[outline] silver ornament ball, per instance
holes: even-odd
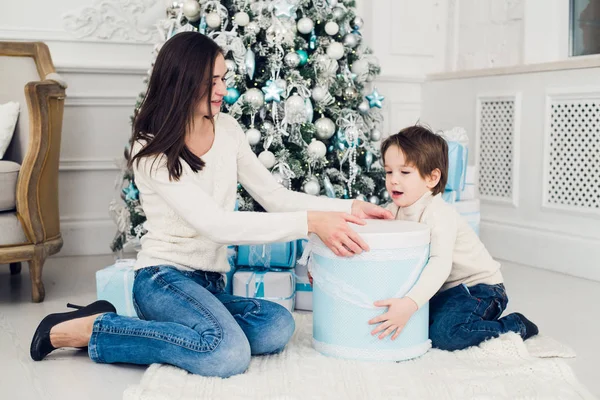
[[[300,33],[305,34],[311,33],[314,27],[314,23],[311,19],[307,17],[303,17],[298,21],[297,25],[297,29]]]
[[[261,137],[261,132],[254,128],[251,128],[246,131],[246,138],[248,142],[251,146],[257,145],[260,141]]]
[[[370,134],[370,140],[376,142],[380,140],[381,140],[382,136],[381,132],[377,129],[373,129]]]
[[[246,34],[257,35],[260,31],[260,27],[257,22],[251,21],[253,22],[249,22],[245,27],[245,32]]]
[[[327,48],[327,56],[328,56],[332,59],[337,60],[341,59],[344,55],[344,47],[342,43],[336,42],[331,42]]]
[[[269,122],[268,120],[263,122],[263,129],[265,132],[269,132],[275,129],[275,128],[274,124],[270,121]]]
[[[339,20],[343,19],[345,13],[343,9],[339,7],[335,7],[333,10],[332,14],[334,19]]]
[[[187,0],[183,3],[182,10],[183,15],[190,21],[194,22],[199,20],[201,16],[201,8],[199,3],[195,0]]]
[[[312,98],[317,102],[323,101],[325,98],[328,92],[327,88],[326,88],[322,86],[316,86],[312,91]]]
[[[362,194],[357,194],[357,196],[355,197],[357,200],[364,201],[366,202],[367,200],[366,196]]]
[[[228,71],[236,72],[237,66],[234,60],[227,59],[225,62]]]
[[[289,97],[286,101],[286,111],[289,111],[293,113],[297,113],[304,112],[305,110],[305,106],[304,101],[301,96],[297,95],[299,94],[294,94],[293,96]]]
[[[378,196],[373,195],[369,197],[369,202],[373,204],[378,205],[380,204],[380,200]]]
[[[245,96],[245,100],[251,107],[256,108],[260,108],[264,103],[264,97],[263,93],[260,89],[254,88],[250,88],[252,89],[247,90],[244,96]]]
[[[290,181],[290,179],[281,174],[279,171],[276,171],[272,172],[272,175],[279,184],[285,187],[289,187]]]
[[[358,75],[363,74],[365,74],[369,72],[369,62],[365,59],[360,59],[353,62],[351,67],[351,71],[356,74]]]
[[[360,42],[359,36],[352,33],[349,33],[344,36],[343,41],[344,45],[348,47],[353,48],[357,46]]]
[[[320,185],[317,179],[313,178],[313,179],[308,180],[304,185],[303,189],[306,194],[317,196],[320,192]]]
[[[287,66],[291,68],[295,68],[299,65],[301,61],[300,57],[297,53],[293,52],[290,53],[289,53],[284,57],[284,61]]]
[[[369,103],[365,100],[364,100],[359,104],[358,109],[361,113],[368,113],[370,109]]]
[[[354,99],[357,95],[358,97],[358,92],[354,87],[350,86],[344,89],[344,97],[347,99]]]
[[[326,33],[331,36],[332,36],[336,35],[339,31],[339,26],[336,22],[332,21],[330,21],[326,23],[325,28],[324,28]]]
[[[360,29],[362,28],[364,24],[364,20],[359,16],[355,16],[355,17],[352,22],[352,27],[356,29]]]
[[[259,161],[268,169],[270,169],[275,165],[276,161],[275,157],[273,153],[267,150],[265,150],[260,153],[258,157]]]
[[[317,140],[314,140],[309,144],[308,149],[309,154],[314,157],[320,158],[325,156],[327,151],[325,144],[321,141]]]
[[[385,189],[383,189],[380,194],[380,196],[383,201],[384,202],[388,202],[390,200],[390,196],[388,191]]]
[[[335,126],[334,122],[330,119],[326,117],[322,117],[315,121],[316,137],[321,140],[325,140],[329,139],[334,135],[335,131]]]
[[[276,80],[275,83],[277,87],[285,91],[287,88],[287,83],[285,79],[280,78]]]
[[[206,17],[206,22],[208,27],[215,29],[221,26],[221,18],[219,14],[215,12],[210,12]]]
[[[243,27],[248,25],[250,21],[250,19],[249,15],[245,12],[239,12],[234,15],[234,19],[236,24]]]

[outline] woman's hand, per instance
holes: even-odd
[[[371,203],[359,200],[354,200],[352,204],[351,213],[355,216],[365,219],[395,219],[394,215],[390,211],[378,206]]]
[[[308,232],[317,234],[326,246],[337,256],[348,257],[355,254],[360,254],[363,250],[368,251],[369,249],[365,241],[353,230],[349,227],[348,222],[354,223],[360,225],[365,225],[365,221],[356,216],[340,212],[330,212],[308,211]]]

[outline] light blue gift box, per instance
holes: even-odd
[[[286,270],[259,270],[244,268],[236,271],[233,277],[233,295],[251,298],[257,298],[278,303],[285,307],[291,312],[294,311],[296,282],[294,271]]]
[[[442,198],[445,202],[449,204],[453,204],[456,202],[457,196],[457,192],[455,191],[451,191],[447,190],[442,193]]]
[[[299,239],[297,242],[298,254],[298,258],[300,258],[301,257],[308,242],[308,240],[306,239]]]
[[[313,346],[318,351],[331,357],[379,361],[398,361],[414,358],[426,353],[431,346],[429,338],[429,303],[425,304],[414,313],[395,341],[389,336],[381,340],[371,334],[374,326],[367,324],[369,320],[386,312],[386,307],[374,307],[374,301],[405,296],[418,279],[429,258],[430,231],[427,225],[406,221],[367,220],[367,225],[352,227],[369,245],[370,251],[348,258],[335,256],[315,235],[311,235],[312,254],[309,262],[314,282],[313,293]]]
[[[480,222],[481,218],[480,209],[480,202],[478,198],[473,200],[458,201],[452,205],[459,213],[463,219],[467,222],[479,237],[480,231]]]
[[[464,189],[466,181],[466,173],[468,157],[468,152],[467,147],[457,142],[451,141],[447,141],[448,145],[449,166],[448,171],[448,180],[445,189],[451,191],[457,191],[457,199],[460,195],[458,194]]]
[[[98,300],[104,300],[108,301],[114,305],[119,315],[138,318],[133,305],[133,295],[134,271],[133,267],[135,263],[135,259],[122,259],[117,261],[114,265],[105,268],[96,272],[96,276],[97,296]]]
[[[227,251],[227,255],[230,269],[225,275],[226,284],[225,288],[225,292],[229,294],[233,293],[232,283],[233,281],[233,276],[236,270],[237,246],[228,246]]]
[[[248,267],[261,267],[268,268],[272,267],[279,268],[293,268],[297,257],[297,240],[289,242],[283,242],[259,245],[246,245],[238,246],[238,252],[236,265]]]

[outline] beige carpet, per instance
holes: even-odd
[[[140,384],[126,389],[123,399],[131,400],[258,399],[262,400],[353,399],[585,399],[595,399],[578,381],[564,358],[575,357],[572,350],[549,338],[541,336],[523,342],[517,334],[507,334],[484,343],[480,346],[457,352],[432,350],[419,359],[400,363],[377,363],[335,359],[322,356],[311,348],[312,326],[311,314],[296,314],[297,330],[285,351],[278,355],[253,358],[249,369],[245,374],[226,379],[200,377],[168,365],[152,365],[145,373]]]

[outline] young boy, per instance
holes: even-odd
[[[434,347],[446,350],[457,350],[477,345],[483,341],[510,331],[518,333],[525,340],[538,333],[537,326],[519,313],[513,313],[500,318],[508,302],[500,269],[500,264],[493,259],[475,233],[453,207],[443,201],[441,195],[447,182],[448,170],[448,148],[446,140],[420,125],[406,128],[385,140],[381,149],[386,175],[386,188],[393,201],[388,207],[398,220],[416,221],[428,225],[431,231],[430,258],[416,284],[403,298],[379,301],[374,305],[389,308],[386,313],[368,322],[379,326],[372,331],[381,339],[393,333],[392,340],[397,337],[414,312],[429,301],[430,323],[430,338]]]

